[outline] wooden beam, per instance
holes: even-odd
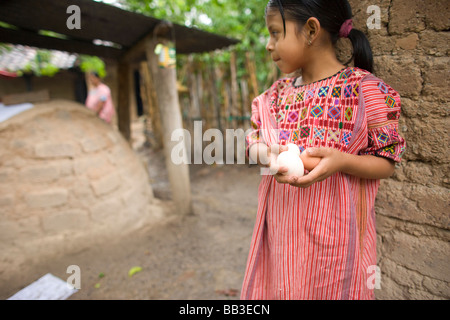
[[[64,51],[71,53],[77,53],[98,56],[104,58],[117,59],[123,54],[122,50],[112,47],[110,47],[95,45],[91,42],[68,38],[68,40],[40,35],[39,34],[31,31],[9,29],[0,27],[0,36],[1,42],[15,44],[26,45],[46,49],[50,49]]]
[[[129,63],[138,63],[146,60],[146,43],[148,40],[148,36],[139,41],[134,45],[132,47],[125,51],[121,57],[121,60],[125,61]]]
[[[161,150],[163,147],[162,131],[161,124],[161,119],[158,105],[157,96],[149,65],[150,64],[146,61],[141,62],[141,66],[142,86],[143,88],[142,93],[145,98],[148,108],[147,114],[150,119],[151,126],[153,135],[151,143],[153,148],[156,150]]]
[[[130,75],[129,68],[129,64],[121,60],[118,64],[118,75],[117,73],[118,81],[118,112],[117,110],[118,118],[118,124],[119,130],[125,139],[130,142],[131,141],[130,118],[129,98],[130,96],[129,87]]]

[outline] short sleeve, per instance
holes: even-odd
[[[111,94],[110,90],[108,86],[101,84],[98,88],[98,96],[100,101],[105,102],[106,102]]]
[[[372,76],[367,79],[363,79],[361,83],[362,97],[367,120],[368,134],[368,142],[367,147],[359,153],[363,155],[371,155],[388,158],[396,162],[401,162],[401,159],[406,149],[406,143],[404,139],[399,133],[399,120],[401,112],[401,100],[399,94],[392,88],[383,81]]]

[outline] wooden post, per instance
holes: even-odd
[[[215,69],[213,63],[210,63],[209,67],[211,91],[211,103],[213,107],[213,115],[214,119],[213,122],[217,127],[221,132],[222,130],[222,124],[220,114],[220,104],[218,94],[218,90],[216,86],[217,84],[216,70]]]
[[[144,88],[142,91],[146,99],[148,106],[148,111],[147,115],[150,119],[149,120],[150,122],[153,136],[150,142],[155,150],[159,150],[163,148],[162,132],[161,125],[161,120],[156,93],[153,80],[151,74],[149,64],[147,61],[143,61],[141,64],[142,83]]]
[[[231,84],[231,115],[232,119],[231,123],[233,128],[236,129],[238,124],[237,120],[237,116],[239,115],[240,106],[239,97],[239,91],[237,77],[237,65],[236,52],[232,51],[231,54],[230,58]]]
[[[250,52],[246,52],[247,70],[248,68],[252,92],[251,90],[252,96],[251,94],[250,100],[252,100],[258,96],[259,94],[259,90],[257,80],[256,72],[256,68],[254,58],[254,54]]]
[[[241,86],[242,99],[241,120],[241,128],[242,126],[245,130],[249,129],[250,125],[249,120],[247,120],[251,115],[251,104],[250,100],[249,95],[248,83],[246,79],[242,79],[240,82]]]
[[[193,123],[197,120],[201,120],[201,110],[199,92],[198,85],[199,87],[198,80],[195,70],[194,62],[192,54],[189,58],[189,69],[188,82],[190,97],[191,102],[190,115],[191,124],[189,129],[193,129]]]
[[[125,139],[129,142],[131,141],[130,119],[129,94],[129,64],[121,60],[118,65],[118,86],[119,90],[118,95],[118,124],[119,130]]]
[[[187,163],[175,164],[172,160],[171,153],[176,146],[178,150],[181,148],[185,155],[189,155],[186,151],[186,144],[178,141],[172,141],[172,133],[176,130],[182,130],[183,128],[177,85],[176,67],[159,67],[159,57],[154,53],[158,43],[167,46],[175,39],[172,37],[173,25],[168,22],[162,22],[154,29],[154,38],[148,38],[146,42],[146,54],[150,67],[157,95],[158,105],[160,109],[161,121],[163,130],[163,140],[166,168],[167,168],[173,199],[179,214],[182,215],[192,214],[193,210],[192,206],[189,169]]]

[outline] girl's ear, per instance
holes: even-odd
[[[304,31],[307,38],[308,43],[312,43],[318,38],[321,27],[320,23],[318,19],[314,17],[310,17],[307,21],[304,26]]]

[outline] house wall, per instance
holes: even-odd
[[[375,291],[378,299],[450,299],[450,242],[449,141],[449,65],[450,21],[448,17],[450,1],[444,0],[351,0],[354,16],[354,26],[368,34],[374,52],[375,66],[375,75],[383,79],[401,94],[402,102],[402,113],[400,123],[400,134],[407,140],[407,150],[402,163],[397,169],[393,177],[382,182],[376,203],[378,242],[378,266],[381,272],[381,289]],[[372,4],[381,8],[381,24],[379,29],[367,29],[367,20],[373,14],[366,11]]]

